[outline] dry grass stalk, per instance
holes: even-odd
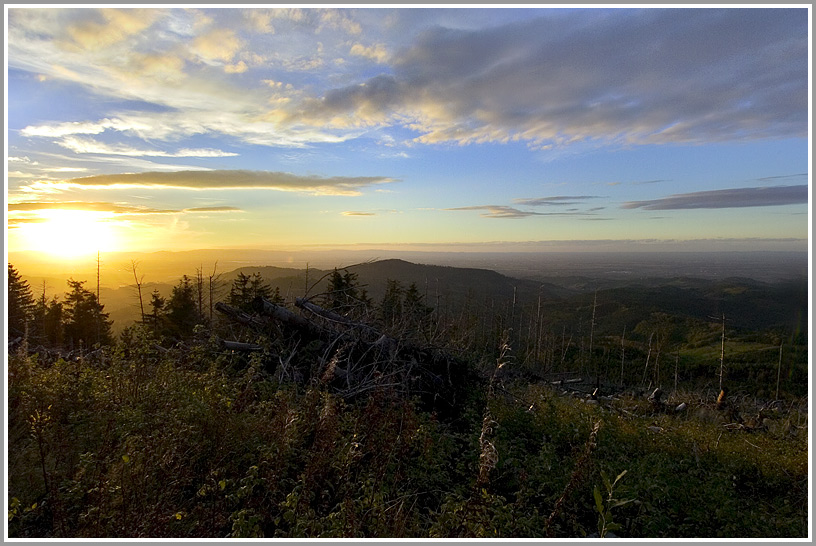
[[[488,410],[487,410],[483,419],[482,428],[479,440],[480,447],[479,470],[479,476],[477,482],[477,487],[482,487],[488,483],[489,479],[489,474],[495,467],[498,462],[498,452],[494,445],[488,438],[492,433],[494,428],[497,424]]]
[[[601,420],[594,424],[589,436],[585,444],[583,452],[574,469],[570,479],[556,503],[546,523],[546,531],[548,537],[552,537],[552,524],[555,519],[560,513],[564,503],[570,494],[578,484],[585,470],[589,463],[592,452],[596,446],[597,435],[601,425]]]

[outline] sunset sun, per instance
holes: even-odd
[[[116,248],[117,239],[108,214],[95,212],[68,210],[48,210],[41,212],[42,221],[26,225],[24,235],[30,249],[66,258],[78,257],[95,253],[99,251],[107,251]]]

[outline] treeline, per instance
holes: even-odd
[[[25,342],[53,349],[65,349],[70,350],[103,346],[112,344],[112,323],[99,300],[98,295],[85,288],[85,281],[67,280],[69,289],[62,300],[55,296],[48,300],[44,290],[39,298],[34,298],[31,288],[11,264],[8,264],[8,323],[10,344]]]
[[[64,351],[97,348],[114,344],[113,323],[96,293],[85,288],[86,281],[67,280],[69,290],[61,299],[57,296],[47,297],[44,289],[39,297],[34,296],[32,288],[12,264],[8,264],[8,313],[10,346],[16,346],[24,341],[31,347],[39,346],[47,350]],[[433,308],[427,306],[415,283],[405,287],[398,280],[388,280],[388,287],[381,301],[374,303],[354,273],[336,269],[327,276],[325,292],[310,297],[327,309],[357,320],[371,321],[384,330],[410,337],[430,334],[427,330]],[[140,316],[135,325],[158,340],[172,343],[183,342],[193,337],[199,327],[216,334],[221,324],[213,311],[215,303],[225,291],[218,275],[205,280],[199,269],[194,277],[183,275],[167,297],[155,290],[147,297],[142,294],[142,282],[137,278],[136,285]],[[257,272],[249,275],[239,271],[222,300],[235,308],[252,313],[259,299],[278,304],[286,303],[278,287],[273,287]]]
[[[537,297],[464,293],[452,296],[445,287],[436,289],[435,305],[428,305],[428,286],[422,292],[414,281],[409,284],[390,278],[379,279],[376,302],[352,268],[332,270],[309,284],[307,271],[305,297],[323,308],[365,323],[396,338],[442,348],[476,359],[495,359],[501,341],[506,335],[519,371],[532,380],[563,372],[577,372],[607,386],[648,388],[684,385],[699,388],[718,386],[721,366],[730,387],[767,398],[788,392],[797,396],[807,391],[807,332],[775,329],[751,330],[731,326],[747,319],[733,315],[704,319],[679,312],[675,307],[661,306],[660,292],[653,288],[646,301],[610,300],[625,297],[626,292],[596,292],[566,299],[540,293]],[[215,271],[205,276],[200,268],[191,276],[184,275],[169,293],[144,293],[133,264],[140,314],[135,327],[166,347],[200,336],[254,342],[250,332],[238,331],[213,309],[218,300],[251,314],[258,298],[290,306],[277,286],[273,286],[259,273],[239,272],[229,285]],[[113,344],[112,324],[97,295],[85,288],[85,282],[68,280],[69,290],[62,299],[38,297],[9,263],[9,303],[10,341],[50,350],[68,352]],[[668,289],[667,305],[683,299],[674,287]],[[684,304],[688,308],[717,304],[703,300]],[[134,328],[124,328],[123,339],[132,337]]]

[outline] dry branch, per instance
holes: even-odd
[[[215,309],[221,313],[226,315],[238,322],[257,330],[261,330],[265,328],[265,323],[256,317],[236,308],[218,301],[215,305]]]
[[[251,352],[260,351],[264,348],[261,346],[256,344],[248,343],[226,340],[221,340],[221,344],[227,349],[236,351]]]

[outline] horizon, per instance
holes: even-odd
[[[451,252],[447,251],[370,249],[364,250],[332,249],[314,250],[199,249],[183,251],[113,252],[68,260],[45,253],[29,251],[7,253],[8,262],[38,290],[41,282],[47,282],[46,292],[60,294],[64,283],[69,279],[91,281],[99,274],[102,288],[115,289],[134,285],[134,274],[146,283],[174,284],[185,275],[192,278],[199,269],[208,274],[229,274],[241,269],[286,268],[294,271],[344,269],[371,263],[394,260],[420,265],[489,270],[517,279],[582,276],[595,279],[610,278],[670,278],[691,277],[713,279],[736,277],[749,278],[763,282],[773,282],[810,276],[810,253],[800,251],[686,251],[564,251],[534,252],[512,251]]]
[[[810,251],[809,6],[779,9],[434,8],[116,9],[44,8],[6,5],[7,74],[6,253],[39,252],[66,264],[111,253],[266,248],[291,252],[348,251],[423,252],[677,252]]]

